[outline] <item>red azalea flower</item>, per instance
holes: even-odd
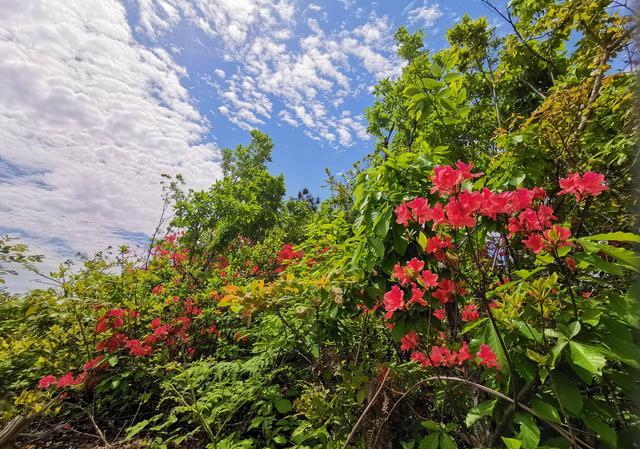
[[[416,347],[419,341],[419,337],[415,331],[411,331],[401,338],[400,343],[401,341],[401,350],[403,351],[410,350]]]
[[[415,278],[419,272],[423,270],[425,265],[424,261],[422,261],[414,257],[407,264],[404,270],[407,277]]]
[[[111,317],[124,317],[126,312],[125,311],[124,309],[110,309],[106,314],[106,316]]]
[[[490,368],[494,367],[498,369],[501,368],[497,360],[496,354],[491,350],[490,346],[481,343],[480,350],[476,355],[481,359],[480,365],[484,365]]]
[[[456,285],[454,281],[447,279],[443,279],[439,282],[439,286],[437,290],[431,294],[434,298],[438,299],[438,301],[442,304],[448,303],[452,300],[451,296],[453,292],[456,288]]]
[[[434,287],[438,285],[438,274],[433,273],[429,270],[424,270],[421,274],[421,279],[423,283],[425,288],[429,288]]]
[[[448,249],[453,248],[451,237],[445,236],[441,238],[438,236],[433,237],[429,238],[428,237],[426,250],[427,254],[434,254],[437,260],[442,261],[444,260],[444,250]]]
[[[156,317],[151,322],[149,326],[151,329],[155,329],[161,326],[161,322],[160,318]]]
[[[432,315],[439,319],[441,321],[445,318],[446,314],[446,312],[444,308],[437,308],[439,309],[435,309],[432,313]]]
[[[464,308],[461,314],[461,316],[462,320],[466,322],[473,321],[479,318],[479,316],[477,308],[474,304],[467,304]]]
[[[456,163],[457,169],[447,165],[435,167],[431,180],[434,185],[431,191],[431,193],[439,192],[440,196],[449,195],[456,192],[459,185],[461,185],[465,180],[482,176],[482,173],[472,174],[471,171],[474,167],[472,163],[466,164],[460,161]]]
[[[442,203],[437,203],[432,209],[431,213],[433,222],[432,230],[434,230],[441,224],[446,224],[445,211]]]
[[[430,362],[424,354],[420,352],[414,351],[411,355],[411,360],[415,361],[423,365],[424,366],[430,366]]]
[[[573,194],[578,202],[585,196],[599,196],[603,191],[608,189],[608,186],[604,185],[605,179],[604,175],[589,171],[582,176],[577,173],[573,173],[562,179],[558,182],[561,188],[557,195],[568,194]]]
[[[469,351],[468,343],[467,342],[463,342],[463,343],[456,355],[456,361],[458,365],[462,365],[466,360],[472,360],[473,358]]]
[[[545,242],[541,235],[537,234],[530,234],[527,238],[522,240],[522,243],[529,249],[536,254],[540,252],[545,246]]]
[[[410,210],[413,217],[419,224],[423,224],[431,219],[431,209],[426,199],[422,197],[417,197],[411,201],[406,204]]]
[[[404,291],[402,291],[398,285],[394,285],[389,292],[385,293],[383,305],[387,313],[386,316],[387,319],[391,318],[393,314],[396,310],[401,310],[405,307],[403,299],[404,297]]]
[[[140,357],[150,355],[152,351],[152,348],[148,346],[144,346],[140,340],[134,339],[130,339],[125,344],[126,348],[129,350],[131,355],[135,357]]]
[[[96,335],[104,332],[109,328],[105,318],[100,318],[97,323],[96,326],[95,331]]]
[[[83,370],[85,371],[89,371],[95,368],[103,361],[104,357],[104,355],[100,355],[87,362],[83,365]]]
[[[58,388],[64,388],[66,387],[75,385],[74,374],[70,371],[65,374],[57,381],[56,386]]]
[[[428,304],[423,298],[425,293],[423,290],[419,289],[415,283],[412,283],[412,292],[411,297],[409,301],[409,303],[416,303],[422,306],[427,306]]]
[[[43,377],[42,377],[38,383],[37,388],[40,389],[46,389],[55,384],[59,381],[58,380],[55,376],[51,375],[47,375]]]
[[[402,203],[394,209],[396,216],[396,223],[408,227],[409,222],[412,218],[411,213],[406,203]]]
[[[151,292],[154,295],[158,295],[164,292],[165,289],[163,285],[158,285],[152,288]]]
[[[461,228],[466,226],[471,227],[476,224],[475,218],[471,216],[472,209],[468,209],[466,204],[462,203],[459,199],[452,197],[449,201],[445,208],[448,224],[453,228]]]

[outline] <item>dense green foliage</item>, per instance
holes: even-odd
[[[638,303],[633,277],[640,269],[634,213],[638,193],[631,181],[636,162],[635,76],[622,62],[631,41],[632,23],[626,11],[599,0],[517,0],[503,13],[513,32],[499,38],[485,19],[464,18],[446,33],[450,46],[433,54],[423,47],[423,36],[400,28],[395,35],[405,66],[398,80],[382,80],[375,88],[376,102],[366,111],[370,132],[377,140],[375,152],[343,179],[328,178],[333,195],[318,205],[308,193],[286,200],[284,178],[268,173],[274,143],[264,133],[253,131],[249,145],[223,150],[223,178],[205,191],[182,191],[177,181],[165,193],[173,217],[163,236],[154,236],[147,255],[137,257],[125,247],[84,260],[77,270],[65,265],[48,279],[56,285],[17,296],[0,292],[0,406],[5,420],[20,414],[38,414],[40,422],[62,423],[105,439],[141,438],[157,449],[189,444],[212,448],[566,448],[638,448],[639,409],[635,399],[640,365]],[[0,277],[9,274],[7,263],[37,263],[25,247],[0,240]]]

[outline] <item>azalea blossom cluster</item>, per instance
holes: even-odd
[[[395,208],[395,222],[407,228],[415,226],[434,233],[420,244],[428,257],[432,257],[432,262],[415,257],[404,264],[398,262],[394,267],[391,278],[396,283],[384,294],[382,303],[387,321],[394,319],[394,314],[409,311],[415,308],[419,311],[427,310],[441,322],[448,314],[447,309],[463,322],[476,321],[480,316],[477,305],[463,298],[467,295],[463,281],[446,278],[426,268],[428,261],[430,267],[451,266],[449,272],[456,272],[460,260],[452,237],[459,230],[463,242],[469,238],[469,229],[477,226],[483,219],[504,226],[504,238],[512,239],[517,236],[524,246],[534,253],[544,251],[553,252],[570,245],[571,230],[556,223],[557,218],[545,190],[541,188],[521,188],[511,191],[495,192],[486,187],[473,191],[474,179],[481,177],[483,173],[473,173],[474,164],[458,161],[455,166],[448,165],[435,167],[430,178],[432,186],[430,193],[438,195],[431,205],[426,197],[419,196],[403,202]],[[584,175],[573,173],[560,180],[560,195],[573,194],[578,202],[588,196],[597,196],[607,189],[603,175],[587,171]],[[458,351],[449,350],[444,344],[432,346],[428,352],[413,351],[411,358],[425,366],[459,366],[468,360],[474,360],[465,341]],[[476,356],[480,366],[499,368],[495,354],[488,345],[482,344]],[[402,350],[414,349],[419,341],[418,335],[414,331],[404,336],[401,341]],[[499,248],[493,248],[493,254],[499,255]],[[446,306],[455,301],[453,308]],[[491,309],[496,304],[487,304]],[[394,324],[389,322],[388,327],[392,328]],[[503,252],[503,257],[509,257]]]
[[[173,266],[179,266],[187,260],[188,252],[186,248],[180,247],[179,242],[180,237],[182,237],[182,233],[177,233],[173,232],[166,235],[164,239],[153,248],[153,254],[158,257],[168,258]]]
[[[106,369],[107,365],[103,363],[105,358],[104,355],[100,355],[84,364],[81,372],[77,376],[70,370],[59,378],[52,375],[46,375],[40,379],[37,387],[40,389],[47,389],[53,387],[57,389],[62,389],[79,385],[87,381],[92,373],[100,369]]]
[[[462,366],[469,361],[474,362],[481,366],[492,368],[500,369],[500,365],[495,354],[487,344],[481,344],[479,350],[476,354],[476,358],[470,353],[468,343],[465,341],[457,351],[448,349],[444,343],[439,346],[433,345],[428,353],[416,351],[411,352],[411,360],[419,363],[424,367],[447,367]],[[417,344],[417,336],[414,331],[412,335],[406,335],[401,341],[403,350],[413,349]],[[409,337],[410,341],[405,341]]]
[[[193,357],[196,351],[191,340],[191,334],[193,319],[202,314],[202,308],[196,305],[192,298],[188,298],[182,302],[178,296],[171,296],[165,304],[180,304],[178,316],[163,318],[157,317],[152,319],[148,326],[150,333],[141,339],[129,337],[125,328],[132,329],[134,321],[139,318],[139,313],[135,310],[124,308],[116,308],[108,310],[98,318],[95,329],[95,335],[108,334],[96,344],[96,351],[103,352],[95,358],[85,363],[81,372],[76,376],[71,370],[58,379],[52,375],[46,375],[38,382],[38,388],[45,389],[52,387],[59,389],[76,386],[84,383],[88,387],[92,386],[86,382],[90,380],[97,381],[97,376],[88,377],[100,370],[107,370],[110,366],[104,363],[107,354],[115,353],[121,350],[133,357],[145,357],[153,355],[157,350],[166,349],[177,349],[179,343],[188,357]],[[217,325],[213,324],[199,331],[201,335],[219,335]],[[156,295],[165,291],[164,287],[158,290],[157,285],[154,289]]]

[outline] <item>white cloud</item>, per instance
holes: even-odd
[[[127,240],[141,240],[152,232],[158,220],[161,201],[160,175],[182,173],[190,187],[204,188],[220,176],[217,145],[203,141],[210,127],[196,109],[181,82],[186,73],[165,50],[144,48],[134,40],[122,5],[114,0],[16,0],[4,2],[0,22],[0,127],[0,210],[3,216],[2,229],[23,236],[27,243],[57,261],[78,251],[92,252]],[[174,23],[181,12],[169,2],[161,1],[164,21]]]
[[[438,4],[429,5],[423,4],[423,6],[413,9],[408,12],[408,16],[410,23],[415,24],[419,24],[425,27],[432,27],[439,18],[443,16],[443,13]]]
[[[325,139],[332,146],[351,146],[355,135],[359,139],[369,139],[368,135],[359,131],[364,128],[362,115],[350,118],[356,125],[343,126],[340,122],[338,107],[346,100],[367,91],[379,78],[399,76],[403,63],[396,57],[393,39],[393,26],[388,18],[373,15],[363,24],[357,27],[329,32],[325,31],[316,18],[304,16],[306,12],[318,13],[321,7],[313,3],[295,8],[293,0],[270,1],[266,0],[243,1],[233,0],[145,0],[139,4],[143,27],[152,38],[179,26],[197,26],[206,34],[221,41],[224,52],[224,62],[235,65],[234,75],[224,77],[223,81],[210,81],[224,107],[217,109],[232,123],[243,129],[250,129],[268,122],[273,115],[284,124],[306,127],[307,134]],[[179,11],[180,20],[176,22],[174,10]],[[344,7],[350,7],[350,2],[345,2]],[[351,85],[356,78],[359,84]]]

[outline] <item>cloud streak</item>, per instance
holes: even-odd
[[[190,186],[203,189],[220,175],[217,145],[206,141],[209,125],[194,106],[181,81],[187,74],[165,50],[147,48],[134,41],[123,6],[115,0],[17,0],[4,3],[0,23],[0,110],[0,166],[5,176],[0,177],[0,208],[3,218],[2,230],[23,236],[26,242],[56,262],[73,251],[91,252],[122,242],[128,235],[149,235],[157,221],[161,197],[160,175],[182,173]]]

